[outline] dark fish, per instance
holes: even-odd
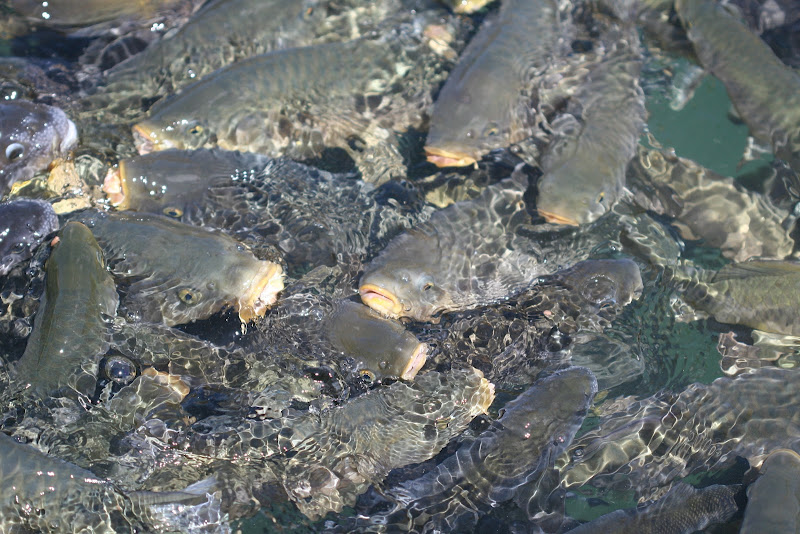
[[[568,531],[571,534],[588,534],[601,532],[611,534],[690,534],[704,529],[710,525],[727,521],[739,510],[735,497],[742,487],[736,485],[732,486],[714,485],[697,490],[684,482],[674,485],[665,496],[650,504],[632,509],[618,510],[602,516],[590,522]]]
[[[6,194],[15,182],[30,179],[37,172],[45,169],[56,159],[64,155],[76,144],[78,137],[76,126],[61,109],[43,104],[34,103],[26,101],[12,100],[0,102],[0,197]]]
[[[523,497],[521,488],[531,483],[538,485],[543,476],[553,467],[555,460],[569,445],[587,413],[597,390],[597,384],[591,372],[583,368],[573,367],[556,373],[536,383],[514,400],[506,404],[500,417],[476,438],[466,440],[455,453],[423,476],[387,489],[384,494],[410,515],[411,522],[422,524],[431,521],[425,528],[428,532],[432,527],[443,532],[470,531],[481,515],[504,502]],[[543,484],[535,491],[547,495],[552,489]],[[524,498],[534,498],[529,493]]]
[[[573,96],[574,108],[568,108],[571,113],[555,120],[556,138],[542,158],[541,166],[544,173],[538,183],[537,210],[548,222],[573,225],[589,223],[606,213],[622,195],[625,185],[625,169],[635,153],[639,138],[645,125],[646,115],[643,92],[638,83],[642,65],[642,56],[637,31],[610,32],[616,38],[606,54],[590,71],[586,79]]]
[[[59,221],[50,203],[41,200],[27,199],[20,199],[0,204],[0,276],[7,274],[15,265],[31,257],[34,251],[46,236],[59,229]]]
[[[639,297],[643,289],[643,284],[639,267],[635,262],[629,259],[596,259],[582,261],[567,269],[557,273],[553,276],[569,288],[577,292],[588,302],[599,308],[610,306],[616,306],[623,307]]]
[[[107,271],[102,252],[88,228],[79,222],[68,222],[59,234],[59,241],[46,264],[46,288],[34,321],[34,327],[24,353],[14,369],[20,381],[31,385],[36,394],[45,395],[67,385],[86,396],[94,393],[99,360],[109,347],[109,319],[116,314],[118,298],[113,279]]]
[[[800,76],[781,61],[763,41],[723,6],[711,0],[677,0],[675,6],[702,65],[724,83],[733,105],[756,139],[771,146],[775,155],[790,164],[796,171],[800,169]]]
[[[218,231],[190,226],[164,217],[129,212],[111,213],[83,212],[79,219],[89,226],[103,249],[111,272],[121,281],[128,282],[126,304],[131,311],[141,314],[145,320],[161,321],[170,326],[208,317],[228,305],[233,306],[243,323],[263,315],[276,300],[278,292],[283,289],[282,269],[280,265],[267,261],[260,261],[244,246],[232,238]]]
[[[10,0],[10,6],[14,12],[46,25],[67,26],[84,26],[120,18],[134,17],[144,19],[152,16],[159,12],[172,8],[183,0],[149,0],[133,2],[127,2],[123,0],[51,0],[43,2],[38,0]]]
[[[552,58],[559,55],[566,24],[560,21],[557,4],[548,0],[514,0],[503,2],[497,16],[487,19],[467,47],[439,93],[431,117],[431,124],[425,148],[429,161],[441,167],[471,165],[493,149],[506,147],[531,135],[534,125],[533,93],[536,77],[542,75]]]
[[[759,478],[748,487],[747,492],[748,501],[740,532],[742,534],[752,534],[772,532],[800,533],[800,455],[794,450],[777,450],[769,455],[761,465]]]

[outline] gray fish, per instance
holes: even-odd
[[[77,143],[78,137],[76,126],[61,109],[43,104],[24,101],[12,100],[0,102],[0,197],[6,194],[15,182],[29,179],[39,171],[46,169],[53,161],[64,155]]]
[[[548,222],[572,225],[589,223],[606,213],[622,195],[625,185],[625,169],[634,155],[646,118],[643,93],[638,81],[642,65],[642,54],[636,30],[610,32],[615,38],[611,48],[590,71],[584,83],[578,88],[569,109],[571,113],[556,119],[554,126],[559,134],[542,158],[541,166],[544,173],[538,183],[537,210]]]
[[[560,55],[567,24],[560,20],[556,3],[549,0],[512,0],[503,2],[497,16],[486,19],[467,47],[439,93],[433,109],[425,150],[429,161],[441,167],[472,165],[490,150],[508,146],[530,136],[535,126],[533,101],[536,76],[542,76],[552,57]],[[471,8],[470,3],[464,3],[465,8]]]
[[[713,485],[700,489],[696,489],[686,483],[678,483],[664,496],[655,502],[632,509],[617,510],[568,531],[572,534],[588,534],[600,532],[611,534],[689,534],[703,529],[712,524],[724,522],[731,518],[739,509],[735,499],[736,494],[741,490],[740,486]]]
[[[800,455],[794,450],[777,450],[769,455],[763,462],[758,479],[749,486],[747,491],[748,501],[740,532],[742,534],[752,534],[769,532],[792,533],[800,533]]]
[[[597,384],[591,372],[583,368],[573,367],[558,372],[536,383],[504,407],[502,416],[476,438],[466,440],[453,455],[419,478],[405,482],[385,490],[384,494],[409,514],[411,523],[426,524],[425,531],[461,532],[470,530],[482,514],[504,502],[522,498],[521,488],[529,484],[538,485],[543,477],[553,466],[555,460],[569,445],[587,413],[597,390]],[[543,484],[536,489],[546,495],[551,489]]]
[[[58,230],[59,226],[59,221],[50,203],[41,200],[27,199],[20,199],[0,204],[0,276],[7,274],[15,265],[31,257],[34,251],[46,236]]]
[[[31,531],[46,533],[87,532],[155,531],[160,528],[170,530],[181,527],[178,517],[166,510],[158,510],[158,505],[170,503],[186,506],[210,502],[205,493],[211,489],[211,480],[182,491],[162,493],[132,492],[126,495],[109,481],[75,465],[47,456],[32,446],[20,443],[0,432],[0,481],[4,490],[0,503],[0,529],[4,532]]]
[[[702,65],[723,82],[734,106],[756,139],[771,146],[776,156],[786,161],[797,171],[800,167],[800,75],[784,64],[760,38],[750,30],[722,5],[710,0],[677,0],[675,6]]]
[[[283,288],[283,271],[281,265],[268,261],[260,261],[243,245],[232,238],[218,231],[190,226],[168,218],[131,212],[101,213],[88,211],[81,214],[79,219],[89,226],[103,249],[112,274],[122,281],[130,281],[125,302],[130,310],[140,314],[145,320],[162,321],[169,326],[206,318],[228,305],[233,306],[243,323],[262,315],[277,299],[277,295]]]
[[[800,289],[800,263],[787,261],[752,260],[747,262],[729,264],[716,272],[701,272],[692,280],[686,283],[686,288],[683,292],[683,298],[695,308],[710,315],[717,321],[728,324],[741,324],[760,331],[788,335],[800,335],[800,325],[796,319],[800,314],[800,308],[795,297]]]
[[[107,271],[102,252],[91,232],[80,222],[68,222],[59,234],[59,241],[47,262],[46,271],[46,288],[34,321],[34,327],[24,353],[14,369],[18,380],[31,385],[37,395],[46,395],[67,385],[86,396],[94,393],[99,361],[108,348],[109,318],[116,314],[118,297],[113,279]]]
[[[120,0],[51,0],[44,2],[37,0],[9,0],[12,11],[42,24],[54,26],[85,26],[115,19],[133,17],[145,19],[163,11],[173,8],[183,0],[150,0],[135,2]]]

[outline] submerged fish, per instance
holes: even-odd
[[[717,272],[707,273],[700,272],[695,280],[689,281],[682,297],[695,308],[710,315],[717,321],[728,324],[741,324],[760,331],[788,335],[800,335],[800,324],[797,319],[800,315],[800,305],[796,297],[800,288],[800,263],[787,261],[754,260],[747,262],[728,264]]]
[[[78,137],[76,126],[61,109],[43,104],[16,100],[0,102],[0,197],[6,194],[15,182],[30,179],[37,172],[45,169],[56,159],[64,155],[76,144]]]
[[[59,241],[46,264],[46,288],[34,321],[34,327],[24,353],[14,369],[20,382],[30,384],[37,395],[47,395],[64,386],[68,386],[87,396],[94,393],[99,360],[109,347],[109,317],[115,317],[118,299],[113,279],[107,271],[102,252],[90,230],[79,222],[68,222],[59,234]]]
[[[588,534],[600,532],[611,534],[688,534],[705,529],[709,525],[724,522],[731,518],[739,509],[735,497],[741,490],[740,486],[713,485],[700,489],[696,489],[685,483],[678,483],[665,496],[650,504],[633,509],[618,510],[602,516],[590,522],[568,531],[572,534]]]
[[[0,531],[7,532],[27,531],[47,533],[83,532],[170,531],[181,528],[178,514],[166,507],[159,510],[159,505],[174,504],[191,509],[193,505],[211,504],[207,494],[213,484],[213,479],[181,491],[160,493],[142,492],[124,493],[111,482],[75,465],[47,456],[30,445],[20,443],[0,432],[0,481],[4,490],[0,500]],[[206,532],[212,531],[209,523]],[[219,498],[215,505],[219,508]],[[200,506],[195,511],[200,512]]]
[[[393,317],[409,317],[420,321],[429,319],[440,313],[467,308],[500,300],[533,283],[536,277],[555,266],[542,264],[543,258],[536,254],[534,245],[516,233],[516,229],[530,221],[522,199],[527,184],[518,183],[518,178],[510,178],[488,187],[476,200],[459,202],[435,213],[428,222],[413,228],[397,237],[367,265],[359,282],[359,291],[363,303],[384,314]]]
[[[748,501],[740,532],[742,534],[753,534],[770,532],[793,533],[800,532],[800,455],[794,450],[777,450],[769,455],[763,462],[758,479],[747,488]]]
[[[771,146],[775,155],[790,164],[797,172],[800,168],[800,75],[782,62],[762,40],[750,30],[722,5],[710,0],[677,0],[675,6],[702,65],[722,81],[735,108],[756,139]]]
[[[34,251],[45,237],[59,228],[59,221],[50,203],[41,200],[27,199],[20,199],[0,204],[0,276],[7,274],[15,265],[31,257]]]
[[[162,321],[169,326],[206,318],[228,305],[233,305],[243,323],[265,314],[267,308],[275,302],[283,286],[281,266],[268,261],[260,261],[244,246],[232,238],[218,231],[195,227],[162,217],[128,212],[112,213],[85,212],[78,217],[91,229],[104,251],[110,270],[118,279],[129,283],[125,303],[131,311],[138,313],[146,320]]]
[[[504,407],[503,414],[476,438],[466,439],[454,454],[419,478],[388,488],[383,494],[409,515],[410,523],[431,523],[425,527],[428,532],[432,527],[443,532],[465,532],[471,530],[481,515],[504,502],[514,499],[527,509],[525,500],[537,498],[536,493],[544,500],[553,488],[540,483],[544,475],[551,470],[556,457],[568,447],[586,415],[597,390],[597,384],[591,372],[583,368],[573,367],[558,372],[536,383]],[[522,488],[531,483],[537,485],[532,496],[529,490],[523,495]]]
[[[642,65],[642,55],[636,31],[624,31],[599,63],[591,69],[584,83],[573,96],[575,109],[569,107],[570,114],[557,118],[554,124],[559,133],[542,159],[541,166],[544,173],[538,183],[537,210],[548,222],[573,225],[589,223],[604,215],[617,201],[625,188],[625,169],[634,155],[646,118],[643,93],[638,81]]]
[[[554,55],[558,55],[565,24],[560,20],[556,3],[549,0],[514,0],[503,2],[497,16],[487,19],[467,47],[439,93],[433,109],[425,150],[429,161],[441,167],[471,165],[493,149],[506,147],[529,136],[533,131],[535,110],[533,106],[535,78],[543,73]]]
[[[142,0],[133,2],[122,0],[54,0],[45,1],[35,0],[10,0],[9,4],[13,12],[44,24],[56,26],[86,26],[97,23],[116,19],[132,17],[144,19],[152,16],[162,11],[170,9],[184,0]]]

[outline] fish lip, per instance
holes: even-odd
[[[140,155],[145,155],[155,151],[164,150],[177,147],[175,143],[167,139],[158,139],[153,134],[156,128],[151,128],[147,126],[147,120],[132,126],[132,132],[134,139],[134,143]]]
[[[566,225],[575,226],[579,226],[579,224],[576,220],[560,215],[550,212],[545,211],[537,208],[537,213],[541,216],[549,223]]]
[[[472,165],[477,163],[477,159],[473,156],[455,151],[450,151],[430,146],[425,146],[424,149],[428,161],[439,167],[462,167]]]
[[[129,192],[127,187],[127,183],[123,178],[124,173],[123,162],[121,161],[118,168],[110,168],[103,182],[102,190],[106,195],[111,205],[120,210],[126,210],[130,208],[129,197]]]
[[[373,284],[364,284],[359,287],[359,294],[363,303],[374,310],[384,315],[392,317],[399,317],[403,311],[403,307],[398,298],[393,294],[385,289]]]
[[[403,371],[400,378],[404,380],[412,380],[423,366],[427,360],[428,346],[424,343],[419,343],[415,349],[410,359],[408,364]]]
[[[264,261],[265,265],[259,272],[260,276],[255,284],[252,285],[249,291],[242,296],[238,301],[239,317],[242,323],[246,323],[257,317],[263,316],[268,308],[276,302],[278,293],[284,289],[283,276],[283,270],[281,266],[275,263]]]

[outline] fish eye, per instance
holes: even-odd
[[[21,253],[24,251],[25,247],[26,246],[24,242],[16,242],[11,248],[11,252],[17,254]]]
[[[432,282],[428,282],[424,284],[422,288],[423,291],[427,291],[433,288],[434,284]]]
[[[605,193],[606,192],[601,192],[598,197],[597,200],[598,203],[602,203],[604,199]]]
[[[16,160],[20,158],[24,155],[25,150],[23,145],[19,143],[11,143],[6,147],[5,154],[7,160],[12,161]]]
[[[197,303],[200,299],[200,293],[191,289],[183,288],[178,291],[178,296],[181,301],[185,304],[189,305],[193,305]]]
[[[164,214],[172,218],[180,218],[183,214],[183,210],[177,207],[165,207],[162,211]]]
[[[195,124],[188,130],[190,134],[194,136],[198,136],[202,134],[204,130],[204,129],[201,125]]]
[[[375,373],[368,369],[362,369],[358,372],[360,379],[366,383],[371,383],[375,381],[376,377]]]

